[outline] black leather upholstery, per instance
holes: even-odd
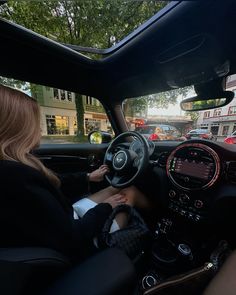
[[[90,258],[79,265],[69,269],[70,263],[67,258],[54,250],[43,248],[12,248],[10,249],[0,249],[0,294],[7,295],[85,295],[101,295],[132,294],[136,284],[136,277],[134,267],[128,257],[121,251],[117,249],[107,249]]]
[[[57,282],[42,295],[117,295],[115,294],[129,295],[133,294],[136,283],[136,276],[133,264],[131,262],[127,256],[121,251],[117,249],[108,249],[90,258],[83,263],[68,272]]]
[[[0,294],[9,295],[14,295],[39,294],[60,275],[66,271],[70,266],[69,260],[63,255],[51,249],[43,248],[33,248],[28,247],[24,248],[0,248]]]
[[[51,267],[55,266],[56,267],[62,267],[62,268],[70,266],[70,262],[67,257],[56,251],[51,249],[45,248],[37,248],[26,247],[22,248],[0,248],[0,260],[4,261],[15,262],[22,262],[27,263],[31,265],[39,266],[42,265]]]

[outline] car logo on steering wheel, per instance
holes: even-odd
[[[123,158],[116,157],[118,158],[116,159],[118,163],[122,162],[123,160]]]

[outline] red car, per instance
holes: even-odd
[[[226,143],[229,144],[236,144],[236,131],[235,131],[223,141]]]

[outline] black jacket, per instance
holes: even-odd
[[[37,170],[21,163],[17,162],[1,160],[0,167],[0,247],[15,247],[28,246],[47,247],[55,249],[70,256],[79,259],[87,255],[92,245],[92,239],[101,229],[105,221],[113,209],[109,204],[100,204],[88,211],[81,220],[74,220],[72,207],[62,192],[51,184],[48,179]],[[79,173],[62,178],[62,186],[65,181],[67,184],[78,181],[78,193],[81,179],[83,186],[87,185],[85,177]]]

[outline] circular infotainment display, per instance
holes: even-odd
[[[189,144],[184,144],[179,146],[172,152],[168,158],[167,163],[167,173],[172,182],[177,186],[183,189],[187,190],[191,190],[207,188],[213,185],[217,179],[219,175],[220,171],[220,161],[218,156],[216,152],[205,144],[197,143],[193,143]]]

